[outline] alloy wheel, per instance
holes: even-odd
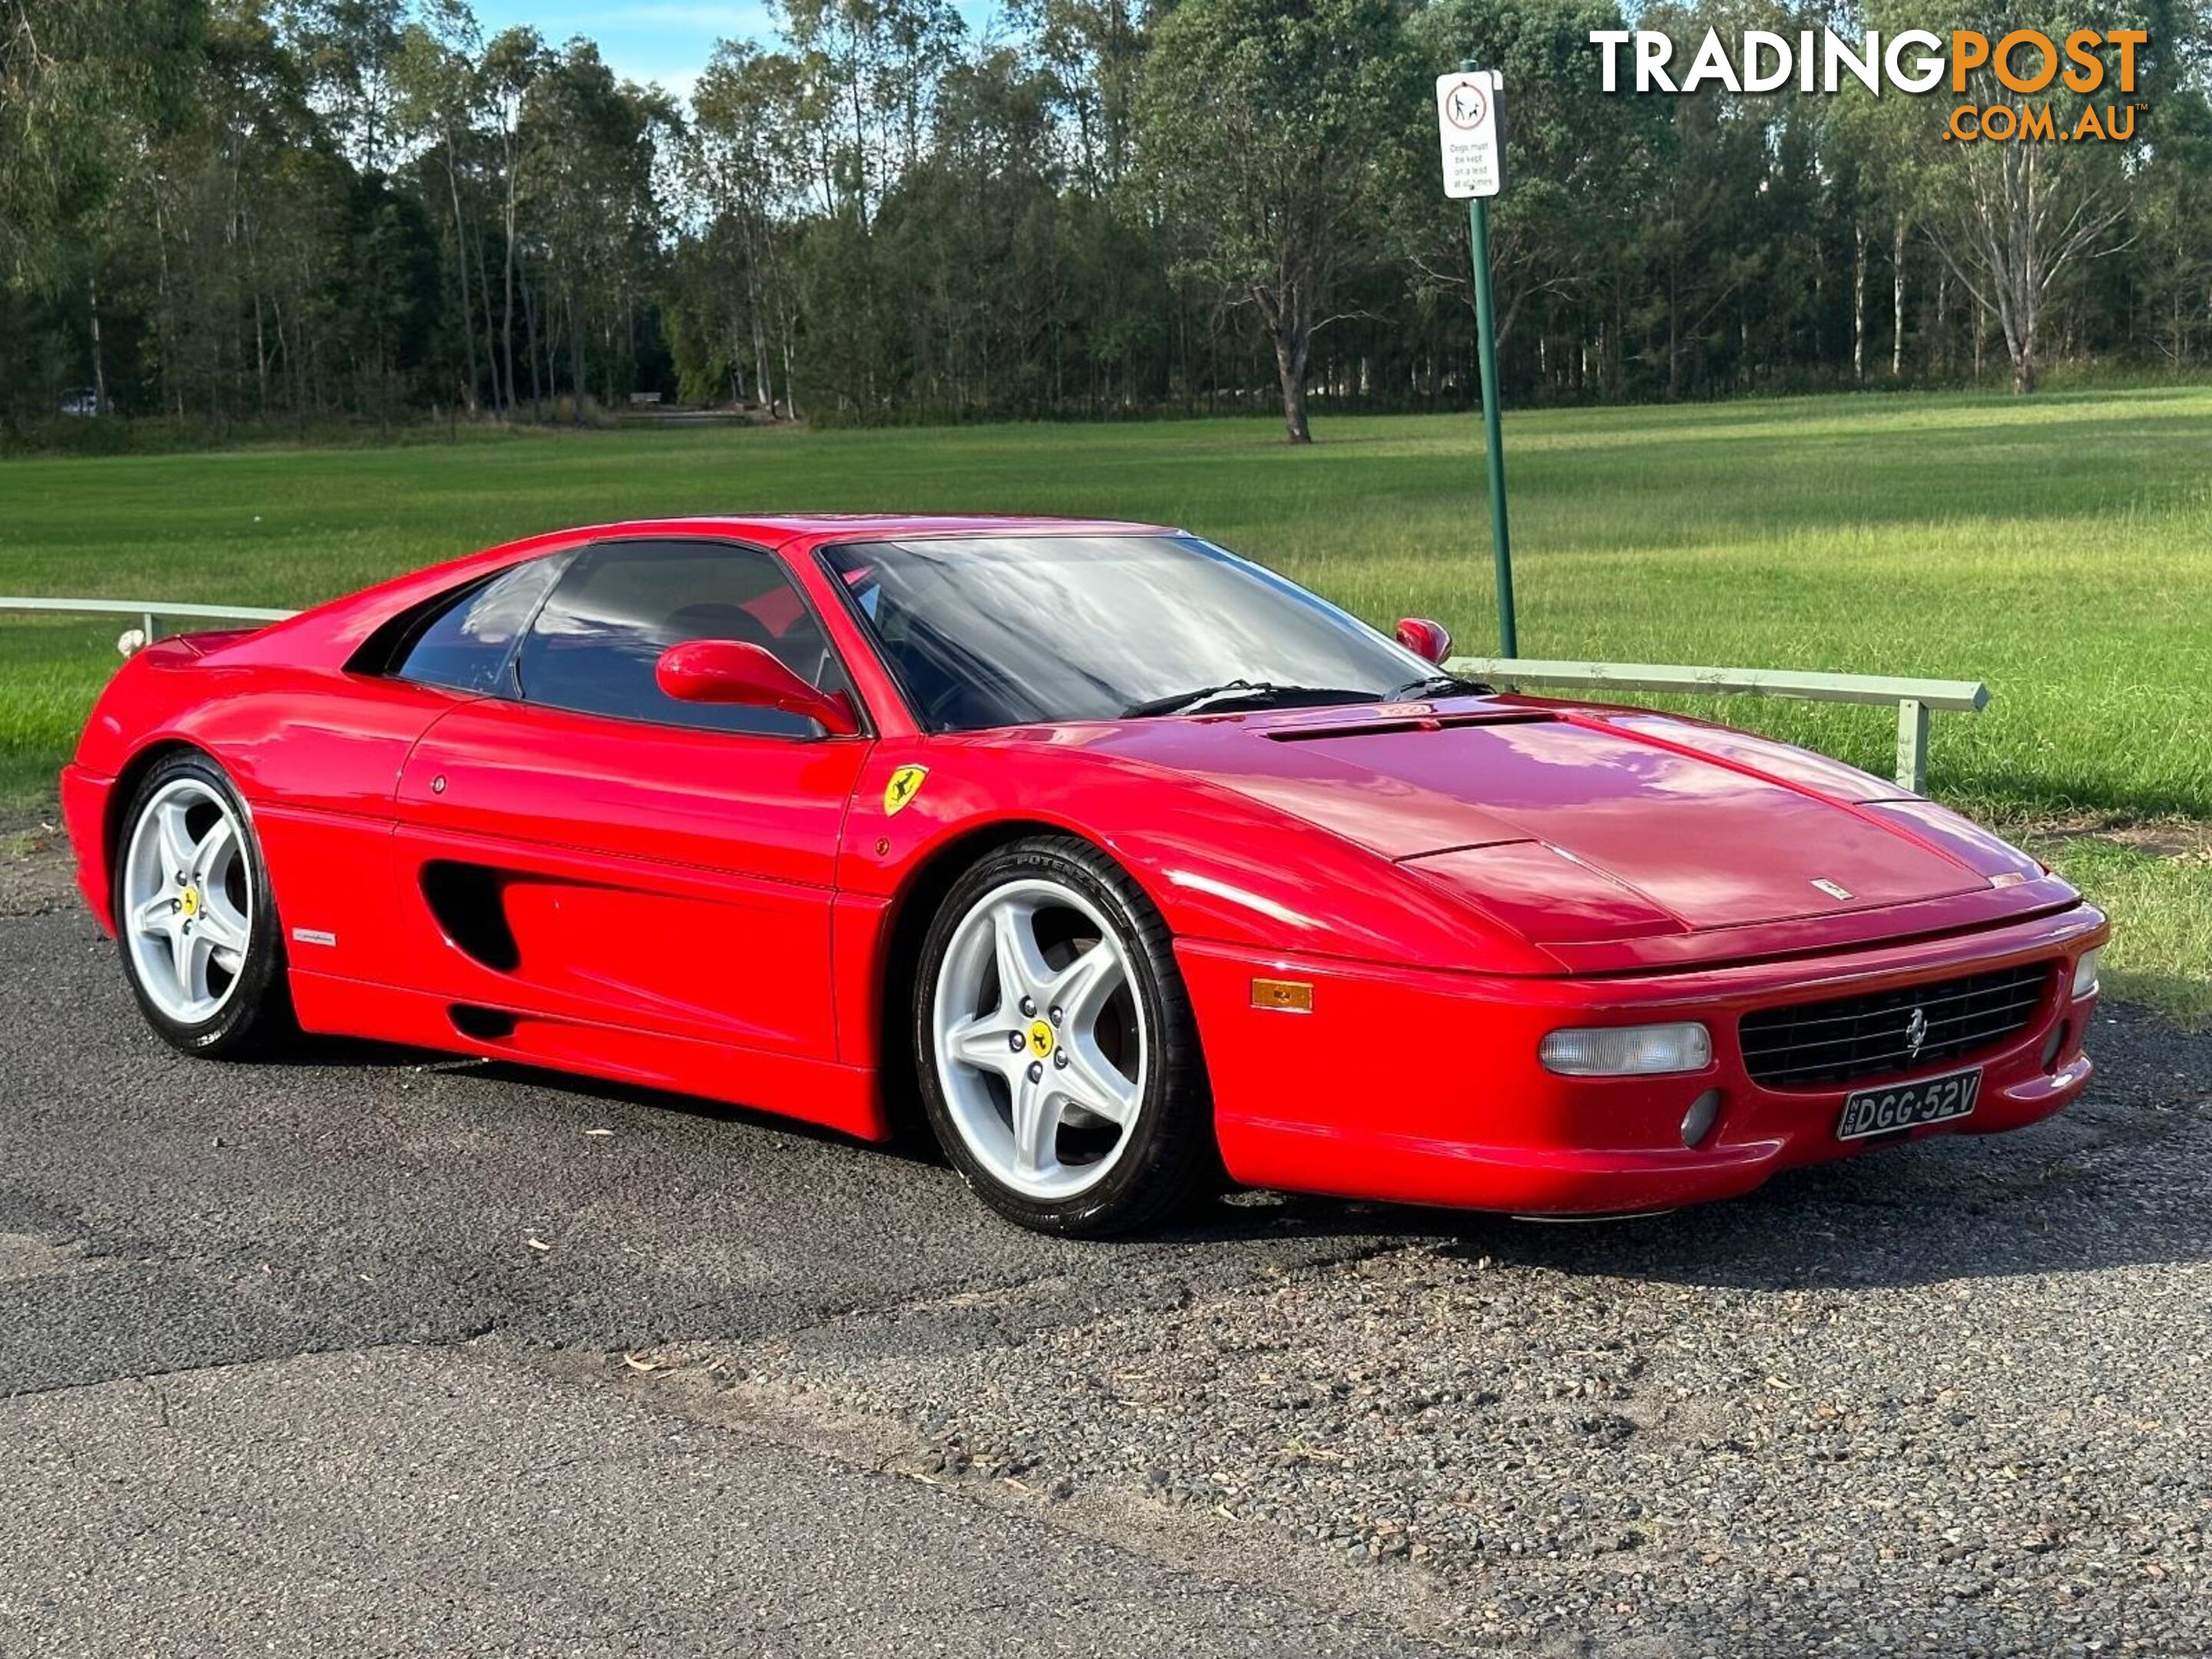
[[[183,775],[161,787],[145,804],[135,824],[125,856],[119,926],[124,930],[136,976],[146,997],[165,1015],[182,1026],[202,1024],[221,1012],[238,987],[253,927],[252,890],[244,830],[232,807],[207,782]]]
[[[934,992],[932,1025],[935,1066],[954,1127],[969,1153],[998,1182],[1032,1200],[1054,1203],[1079,1196],[1104,1179],[1129,1145],[1146,1095],[1150,1046],[1128,948],[1092,902],[1058,881],[1028,876],[994,888],[971,906],[950,938]]]

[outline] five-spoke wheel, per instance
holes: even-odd
[[[130,981],[153,1025],[170,1042],[198,1053],[236,1053],[280,1023],[285,1000],[272,908],[248,819],[227,777],[203,756],[181,753],[157,765],[141,784],[132,805],[115,874],[114,911],[117,935]]]
[[[994,852],[955,884],[925,942],[916,1000],[916,1037],[925,1100],[944,1149],[987,1200],[1016,1220],[1048,1231],[1097,1234],[1141,1224],[1193,1190],[1210,1158],[1210,1117],[1189,1012],[1160,919],[1128,878],[1093,848],[1067,837],[1036,837]]]
[[[1097,1183],[1114,1166],[1143,1107],[1146,1038],[1127,952],[1109,923],[1086,897],[1058,881],[1029,877],[996,888],[959,920],[939,975],[934,1011],[934,1053],[939,1075],[961,1137],[993,1176],[1031,1198],[1050,1201],[1075,1196]]]
[[[216,1014],[236,988],[252,924],[252,896],[241,848],[241,826],[227,802],[198,778],[184,776],[165,784],[142,807],[126,853],[122,878],[125,906],[119,921],[145,994],[171,1018],[184,1025],[203,1022]]]

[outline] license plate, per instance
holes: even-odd
[[[1977,1067],[1910,1084],[1857,1091],[1846,1097],[1836,1132],[1838,1139],[1848,1140],[1963,1118],[1974,1111],[1983,1073]]]

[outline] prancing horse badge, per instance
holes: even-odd
[[[884,805],[886,815],[895,815],[911,801],[918,793],[927,775],[927,768],[908,763],[896,768],[889,780],[884,795]]]

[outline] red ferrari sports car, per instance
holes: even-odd
[[[62,787],[83,889],[155,1030],[188,1052],[240,1055],[289,1026],[482,1054],[712,1097],[883,1139],[916,1097],[946,1155],[986,1201],[1022,1224],[1078,1235],[1140,1226],[1214,1181],[1533,1214],[1628,1213],[1742,1193],[1778,1170],[1928,1133],[2012,1129],[2057,1111],[2082,1091],[2104,919],[2038,862],[1932,803],[1828,759],[1708,723],[1649,712],[1499,695],[1442,672],[1443,629],[1413,618],[1391,640],[1278,576],[1179,530],[1099,521],[820,516],[624,523],[524,540],[380,586],[258,631],[164,639],[132,656],[99,701]]]

